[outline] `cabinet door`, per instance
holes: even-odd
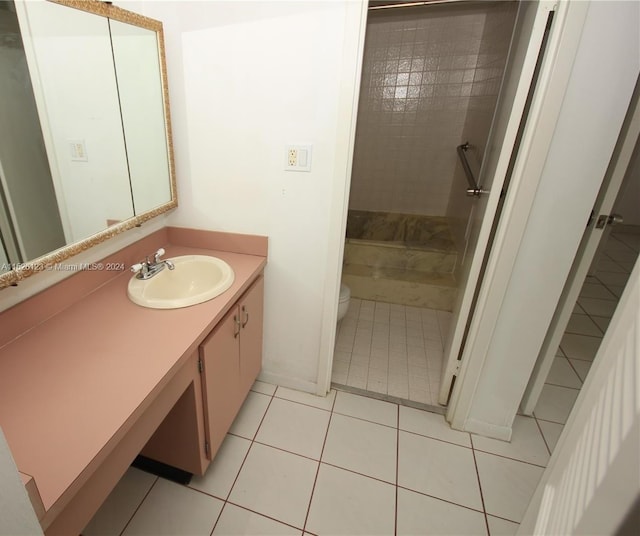
[[[240,327],[238,315],[238,308],[234,307],[199,348],[203,367],[203,394],[205,409],[206,432],[209,444],[208,458],[212,459],[223,440],[235,417],[244,399],[244,395],[241,391],[239,353],[239,339]]]
[[[263,319],[264,285],[264,279],[261,275],[240,300],[239,305],[242,331],[240,337],[240,379],[243,393],[248,392],[260,371],[262,366]]]

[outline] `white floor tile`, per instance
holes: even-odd
[[[584,382],[591,367],[592,363],[593,362],[575,359],[570,359],[569,361],[582,381]]]
[[[409,377],[405,376],[400,378],[390,378],[387,387],[387,393],[391,396],[399,398],[408,399],[409,395],[408,378]]]
[[[398,468],[398,485],[461,505],[480,510],[482,505],[473,456],[471,449],[401,431],[399,439]]]
[[[156,476],[150,474],[134,468],[129,468],[100,508],[86,528],[82,532],[83,536],[88,536],[112,534],[120,534],[156,480]]]
[[[508,521],[503,519],[488,515],[487,519],[491,536],[515,536],[519,527],[519,523]]]
[[[582,314],[572,314],[569,321],[566,329],[566,333],[572,333],[584,335],[588,335],[598,337],[602,337],[602,332],[598,326],[588,315]]]
[[[623,285],[608,285],[607,288],[619,299],[622,295],[624,291],[625,286]]]
[[[588,336],[564,333],[560,345],[564,353],[568,358],[581,359],[591,361],[593,361],[601,342],[601,338]]]
[[[592,298],[579,298],[578,302],[583,309],[590,315],[606,317],[612,317],[613,314],[617,305],[617,301],[613,300],[607,300]]]
[[[602,272],[598,272],[596,276],[600,281],[606,285],[625,285],[628,279],[628,274],[622,273]],[[617,260],[619,262],[634,262],[637,256],[637,253],[632,252],[621,255],[616,254]]]
[[[453,430],[446,421],[444,416],[404,406],[400,406],[400,418],[399,429],[457,444],[464,446],[472,447],[469,433]]]
[[[214,459],[208,468],[204,476],[194,476],[189,486],[220,498],[226,500],[250,446],[251,442],[244,438],[228,434],[223,442]]]
[[[341,391],[337,393],[334,411],[341,414],[363,419],[393,427],[397,426],[397,416],[398,406],[395,404],[349,393]]]
[[[341,363],[334,362],[332,369],[332,376],[331,381],[337,384],[346,385],[348,377],[348,370],[349,366],[345,364]],[[345,366],[339,366],[343,364]]]
[[[386,379],[384,380],[373,380],[370,375],[367,384],[367,391],[375,393],[383,394],[387,395],[387,383]]]
[[[556,357],[546,379],[546,383],[573,388],[580,389],[582,382],[580,378],[565,357]]]
[[[271,397],[263,394],[250,391],[245,401],[234,421],[229,431],[231,433],[249,439],[253,439],[262,419],[271,400]]]
[[[591,283],[585,282],[582,287],[580,294],[580,297],[585,298],[592,298],[601,299],[616,300],[615,296],[603,285],[599,283]]]
[[[552,453],[556,446],[558,440],[564,428],[564,425],[547,421],[539,420],[538,422],[542,431],[544,437],[549,448]]]
[[[572,409],[579,392],[579,390],[545,384],[542,390],[534,411],[534,414],[537,418],[563,424],[566,423],[568,417]]]
[[[319,460],[321,453],[330,417],[330,412],[282,399],[274,398],[263,420],[255,440],[297,454]]]
[[[602,257],[599,261],[597,265],[597,272],[607,272],[624,273],[624,270],[619,264],[607,257]]]
[[[324,450],[321,461],[395,484],[396,476],[396,465],[397,433],[396,429],[350,417],[334,414],[331,420]]]
[[[586,315],[586,313],[580,306],[576,301],[572,314],[577,314]]]
[[[480,535],[487,534],[484,514],[479,512],[407,490],[398,488],[397,527],[397,535],[413,536],[425,534],[444,535]]]
[[[348,364],[350,363],[351,359],[351,353],[347,352],[335,351],[334,354],[333,360],[334,364],[342,362]]]
[[[521,521],[532,495],[544,469],[533,465],[476,451],[476,460],[486,511],[491,514],[519,523]]]
[[[591,318],[594,323],[599,327],[603,334],[605,333],[608,328],[609,325],[611,320],[610,318],[604,317],[592,316]]]
[[[395,487],[372,479],[333,467],[321,464],[314,492],[306,528],[310,532],[319,535],[389,535],[394,533],[395,511]]]
[[[543,438],[534,418],[517,415],[514,420],[512,437],[510,442],[492,439],[476,435],[472,435],[473,444],[475,449],[539,465],[546,466],[549,459],[549,455]]]
[[[270,396],[274,394],[276,390],[276,386],[262,381],[256,380],[253,385],[251,389],[252,391],[264,394]]]
[[[229,498],[231,502],[256,512],[299,528],[303,526],[312,491],[318,463],[296,455],[259,444],[254,443],[251,448]]]
[[[158,479],[127,527],[123,534],[127,536],[140,535],[170,535],[183,534],[208,536],[212,531],[224,503],[219,500],[184,486],[162,479]]]
[[[366,389],[367,378],[368,374],[368,365],[358,365],[354,363],[352,357],[352,363],[350,364],[348,376],[347,381],[347,385],[358,388]]]
[[[430,390],[426,387],[412,387],[410,384],[409,389],[409,400],[420,403],[425,404],[431,404],[431,395]]]
[[[630,262],[634,262],[637,257],[637,253],[630,249],[628,250],[623,250],[605,251],[608,257],[622,265],[624,263]],[[600,280],[606,283],[608,282],[603,279]],[[604,271],[603,274],[607,274]],[[602,274],[598,274],[599,277]]]
[[[213,532],[213,535],[228,536],[300,536],[302,531],[266,517],[231,504],[227,502]]]

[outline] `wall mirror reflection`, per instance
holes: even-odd
[[[0,5],[0,241],[0,289],[52,262],[56,262],[177,205],[176,199],[161,23],[95,0],[1,0]]]

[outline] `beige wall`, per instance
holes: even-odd
[[[496,57],[506,53],[501,25],[493,22],[493,14],[508,9],[515,15],[515,4],[493,3],[480,6],[435,6],[375,11],[370,12],[367,31],[349,208],[446,216],[455,174],[458,167],[456,147],[478,129],[468,121],[481,120],[480,130],[489,128],[485,110],[494,106],[499,87],[498,69],[502,71],[504,60]],[[495,45],[492,33],[497,27],[501,30],[498,36],[501,45]]]

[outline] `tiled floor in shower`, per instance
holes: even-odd
[[[437,405],[443,359],[443,342],[451,321],[450,312],[352,298],[348,312],[338,327],[334,356],[332,378],[333,383],[429,405]]]
[[[443,345],[451,320],[450,312],[363,300],[352,299],[348,313],[338,327],[334,355],[332,381],[338,386],[346,386],[438,407],[437,401],[443,363]],[[602,255],[598,260],[596,274],[587,277],[535,411],[536,416],[555,433],[559,433],[569,414],[592,362],[640,250],[640,229],[627,226],[631,232],[612,232]]]

